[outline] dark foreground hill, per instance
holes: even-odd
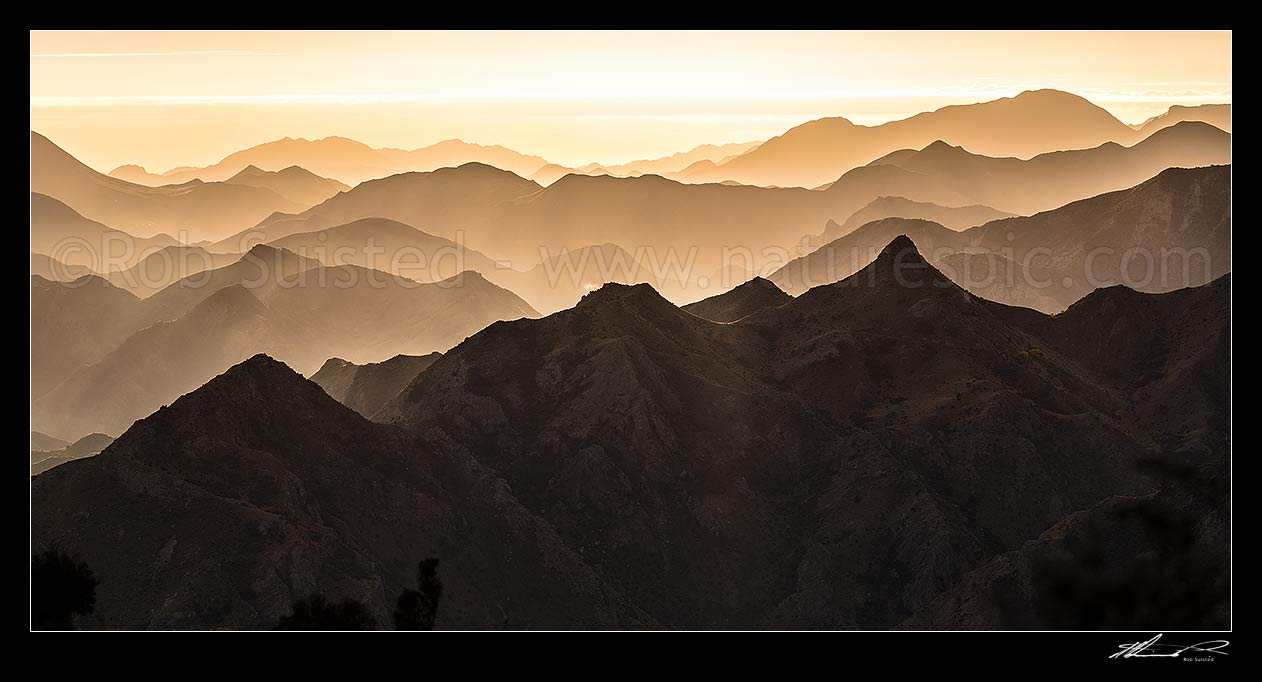
[[[900,236],[854,276],[722,325],[678,309],[646,285],[605,285],[572,308],[544,318],[495,323],[444,354],[368,422],[278,363],[256,356],[137,424],[101,454],[42,474],[33,481],[33,540],[56,543],[82,557],[100,577],[96,627],[268,627],[299,596],[318,588],[332,598],[360,598],[381,621],[421,555],[442,558],[446,585],[438,627],[890,628],[938,613],[944,599],[983,581],[987,567],[1081,513],[1119,496],[1163,495],[1163,479],[1140,466],[1162,456],[1210,464],[1227,458],[1228,280],[1195,291],[1145,296],[1143,319],[1114,339],[1138,347],[1155,333],[1171,344],[1153,363],[1109,360],[1073,339],[1108,339],[1118,316],[1071,311],[1055,317],[985,301],[957,287]],[[1135,544],[1102,547],[1104,566],[1124,564]],[[966,627],[1007,627],[993,607]],[[1201,625],[1182,612],[1164,626]],[[1199,394],[1185,400],[1177,388],[1197,382]],[[1209,551],[1228,551],[1200,529]],[[1160,424],[1144,415],[1165,410]]]

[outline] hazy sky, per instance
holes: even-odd
[[[48,32],[31,32],[31,126],[100,171],[133,162],[159,172],[178,165],[207,165],[238,149],[281,137],[347,136],[374,146],[413,148],[451,138],[510,147],[564,164],[611,163],[665,155],[701,144],[765,139],[812,118],[842,115],[860,124],[874,124],[950,104],[980,101],[1045,87],[1073,91],[1110,110],[1126,123],[1137,123],[1175,104],[1231,102],[1231,32]]]

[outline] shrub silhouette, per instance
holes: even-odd
[[[93,613],[97,580],[88,566],[55,548],[50,548],[32,558],[31,585],[32,630],[74,630],[74,615],[87,615]]]
[[[358,601],[349,599],[338,602],[329,602],[321,594],[313,594],[294,603],[293,613],[281,619],[275,630],[376,630],[377,623],[364,604]]]
[[[439,600],[442,594],[443,586],[436,574],[436,569],[439,563],[438,559],[428,558],[418,564],[417,590],[405,589],[398,599],[393,619],[396,630],[433,630]]]

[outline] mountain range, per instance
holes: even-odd
[[[1000,219],[958,232],[931,221],[890,218],[871,222],[783,266],[767,278],[793,295],[815,286],[841,280],[862,267],[890,238],[905,233],[951,276],[973,292],[998,301],[1057,313],[1098,287],[1125,282],[1142,291],[1159,292],[1206,283],[1230,271],[1231,180],[1230,165],[1190,169],[1171,168],[1131,188],[1099,195],[1031,216]]]
[[[839,117],[818,119],[796,127],[731,160],[681,174],[677,179],[693,182],[732,180],[745,184],[814,187],[831,181],[896,149],[920,148],[940,140],[978,155],[1026,158],[1049,152],[1093,148],[1110,142],[1130,147],[1165,126],[1156,120],[1139,131],[1127,126],[1100,107],[1072,93],[1044,89],[1023,92],[1014,97],[973,104],[951,106],[875,126],[861,126]],[[1220,110],[1189,109],[1171,113],[1170,119],[1222,121]]]
[[[52,196],[90,219],[141,237],[169,233],[189,242],[226,236],[246,225],[255,224],[277,211],[295,212],[307,206],[293,202],[266,188],[235,183],[192,180],[181,184],[150,187],[139,185],[101,174],[85,165],[41,135],[31,131],[31,192]]]
[[[238,250],[244,238],[255,236],[268,242],[296,232],[309,232],[370,217],[387,217],[448,240],[461,236],[464,244],[522,271],[531,267],[544,255],[591,245],[594,235],[631,253],[651,247],[659,271],[692,257],[695,272],[708,273],[724,265],[721,245],[749,248],[756,256],[763,247],[793,248],[832,220],[839,225],[880,197],[892,196],[949,207],[987,206],[1004,213],[1026,215],[1139,183],[1172,166],[1200,166],[1230,161],[1230,136],[1206,124],[1185,122],[1165,129],[1130,148],[1110,144],[1093,149],[1042,155],[1029,160],[984,158],[942,143],[895,153],[845,174],[825,190],[680,183],[653,175],[629,178],[569,174],[546,188],[505,171],[474,163],[430,173],[410,173],[368,182],[297,215],[279,215],[209,248],[221,251]],[[984,209],[960,209],[957,215],[985,218]],[[926,207],[910,205],[923,215]]]
[[[976,605],[957,617],[973,629],[1004,626],[1003,615],[1028,607],[1038,590],[988,591],[1000,562],[1116,497],[1168,493],[1160,479],[1137,468],[1152,457],[1177,457],[1210,465],[1227,457],[1229,403],[1230,278],[1203,287],[1155,295],[1104,288],[1057,317],[985,301],[957,287],[900,235],[853,276],[722,324],[672,306],[647,285],[606,284],[573,307],[541,319],[495,322],[443,354],[367,421],[276,360],[255,355],[133,425],[100,455],[61,465],[32,479],[32,541],[57,544],[89,563],[100,580],[95,613],[82,622],[96,628],[267,627],[312,589],[360,600],[383,623],[421,556],[441,557],[445,590],[438,628],[883,628],[940,620],[945,599]],[[1126,569],[1137,545],[1102,546],[1096,573]],[[1212,541],[1222,526],[1210,523],[1193,534]],[[1191,617],[1166,627],[1205,627]]]
[[[109,175],[148,185],[167,185],[199,180],[206,182],[226,181],[250,167],[271,171],[297,166],[311,173],[354,186],[366,181],[406,172],[426,171],[473,162],[485,163],[523,176],[533,174],[548,162],[540,157],[525,155],[500,146],[486,146],[453,139],[413,150],[386,148],[375,149],[359,142],[341,137],[328,137],[315,140],[286,138],[262,144],[231,154],[215,164],[203,168],[183,167],[158,175],[148,173],[136,166],[121,166]]]
[[[260,245],[234,263],[174,283],[143,301],[99,278],[88,285],[72,287],[33,280],[33,299],[39,294],[38,316],[32,315],[32,338],[49,346],[41,352],[40,395],[32,402],[32,421],[41,430],[55,433],[122,432],[134,421],[262,349],[281,357],[304,372],[314,371],[330,356],[342,354],[357,362],[374,362],[400,354],[423,354],[447,349],[495,320],[539,315],[518,297],[470,271],[440,282],[422,284],[389,274],[349,265],[330,267],[282,250]],[[101,328],[111,334],[67,334],[65,328]]]

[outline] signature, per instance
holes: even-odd
[[[1147,641],[1124,644],[1120,645],[1119,650],[1111,655],[1109,659],[1124,658],[1177,658],[1188,652],[1195,654],[1217,654],[1228,655],[1223,649],[1230,643],[1226,640],[1213,640],[1191,645],[1175,645],[1158,643],[1162,636],[1158,634]]]

